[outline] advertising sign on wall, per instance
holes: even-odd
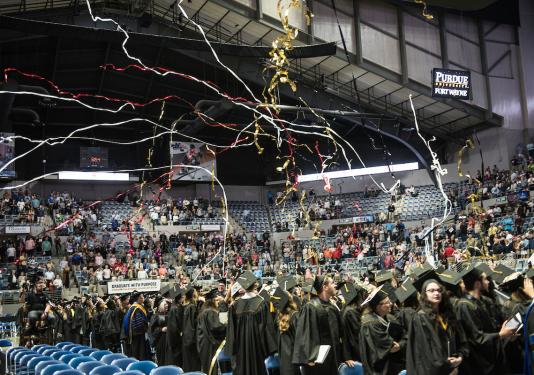
[[[435,68],[432,71],[432,97],[447,98],[467,100],[471,99],[471,73],[467,71],[452,70]]]

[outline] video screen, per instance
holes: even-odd
[[[15,144],[14,140],[5,138],[9,137],[14,136],[14,133],[0,133],[0,168],[2,168],[10,161],[15,157]],[[16,177],[15,163],[11,163],[4,169],[0,173],[0,178],[7,179],[17,178]]]
[[[173,176],[173,180],[194,181],[211,181],[212,177],[211,173],[212,169],[216,175],[216,159],[214,154],[208,150],[205,144],[201,143],[183,142],[172,142],[170,149],[170,154],[173,165],[186,165],[199,166],[205,168],[207,171],[200,169],[188,167],[182,167],[177,169]]]
[[[80,169],[107,169],[109,165],[108,153],[108,149],[103,147],[80,147]]]

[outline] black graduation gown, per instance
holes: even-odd
[[[416,313],[417,313],[415,309],[411,307],[401,307],[397,315],[397,319],[407,333],[411,323],[411,322]]]
[[[446,359],[451,355],[461,355],[464,359],[468,357],[469,352],[465,334],[459,322],[455,321],[448,323],[446,331],[427,311],[421,310],[413,316],[408,332],[406,354],[407,362],[406,367],[407,373],[411,375],[449,375],[453,370]]]
[[[68,342],[74,342],[75,340],[75,333],[73,328],[74,318],[74,309],[67,309],[66,312],[66,320],[64,323],[64,340]]]
[[[504,346],[506,361],[511,373],[516,374],[523,372],[524,362],[524,340],[522,336],[524,330],[519,331],[520,336],[513,341],[508,341]],[[511,300],[506,301],[503,307],[503,315],[505,319],[510,319],[518,313],[520,313],[523,320],[531,301],[518,301],[513,296]],[[527,327],[528,329],[528,322]]]
[[[256,295],[250,297],[246,295],[239,299],[230,306],[228,314],[227,339],[225,347],[225,353],[233,358],[232,363],[233,375],[265,375],[266,372],[264,362],[266,358],[277,350],[276,337],[274,330],[274,325],[267,305],[261,296]]]
[[[77,344],[82,344],[82,334],[81,336],[82,329],[82,325],[84,312],[84,308],[80,305],[78,305],[75,309],[74,313],[73,324],[74,338],[73,342]]]
[[[185,372],[200,371],[200,359],[197,347],[197,320],[198,316],[197,307],[193,302],[185,305],[184,304],[183,326],[182,342],[183,364],[182,368]]]
[[[101,324],[101,329],[105,348],[115,352],[121,349],[118,346],[120,330],[121,330],[120,324],[118,319],[119,311],[112,309],[106,309],[103,313]]]
[[[150,333],[152,344],[155,350],[156,354],[156,361],[159,366],[163,366],[166,362],[166,333],[162,329],[167,326],[167,317],[164,315],[154,314],[151,319],[150,324]]]
[[[226,325],[220,322],[218,311],[212,308],[206,308],[199,314],[197,330],[197,347],[200,358],[201,366],[201,371],[208,374],[211,364],[213,358],[222,341],[224,340],[226,332]]]
[[[303,375],[316,375],[335,374],[342,359],[340,332],[340,318],[338,308],[330,302],[326,302],[314,296],[309,303],[305,304],[298,318],[293,357],[293,363],[297,365],[302,365]],[[315,364],[313,367],[306,364],[316,361],[320,345],[331,345],[330,350],[323,364]]]
[[[129,332],[127,333],[130,346],[130,356],[131,356],[141,361],[151,359],[147,344],[145,335],[148,329],[148,318],[140,308],[131,307],[129,313],[130,315],[128,328]]]
[[[102,350],[106,349],[105,341],[104,340],[105,328],[103,325],[103,321],[104,311],[99,311],[93,318],[93,330],[92,343],[95,348]]]
[[[179,304],[173,304],[169,310],[167,322],[167,333],[166,337],[167,347],[167,352],[165,357],[166,365],[173,365],[181,367],[182,365],[182,336],[183,314],[183,306]]]
[[[356,361],[361,361],[359,346],[359,336],[361,324],[361,310],[355,305],[349,305],[344,307],[341,313],[342,339],[343,361],[351,360]]]
[[[300,375],[299,366],[293,364],[292,361],[294,349],[296,327],[297,325],[298,312],[294,312],[290,318],[289,327],[286,331],[279,333],[278,347],[279,361],[280,364],[279,375]]]
[[[388,315],[380,320],[379,316],[373,313],[369,313],[362,316],[362,320],[359,339],[360,341],[360,353],[365,375],[396,375],[404,369],[405,348],[406,344],[405,338],[401,338],[396,340],[392,337],[388,331],[388,324],[396,319],[392,315]],[[402,348],[396,353],[390,353],[392,345],[395,340]]]
[[[502,341],[499,336],[499,328],[495,324],[483,302],[469,295],[467,295],[458,301],[456,314],[458,319],[461,323],[467,339],[469,351],[469,357],[463,360],[462,365],[462,374],[471,375],[488,375],[492,374],[499,375],[505,373],[503,364],[504,360]]]

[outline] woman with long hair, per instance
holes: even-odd
[[[292,295],[286,291],[282,290],[281,288],[277,288],[271,298],[273,304],[278,312],[277,315],[277,326],[279,333],[278,348],[280,367],[280,375],[300,375],[300,371],[298,366],[292,364],[292,360],[295,337],[295,333],[298,314],[297,315],[298,309]]]
[[[217,288],[211,290],[204,296],[205,300],[202,306],[201,311],[198,317],[197,338],[197,347],[200,358],[201,367],[201,371],[210,375],[215,375],[214,369],[216,362],[214,358],[217,351],[225,337],[226,331],[226,325],[221,323],[219,319],[219,305],[222,299],[218,292]]]
[[[387,293],[383,291],[382,286],[372,291],[362,305],[365,309],[362,316],[359,339],[360,353],[364,369],[365,375],[396,375],[404,369],[405,336],[401,326],[391,314],[392,303]]]
[[[468,348],[466,338],[461,325],[457,320],[451,304],[443,286],[434,279],[428,279],[422,285],[419,299],[420,308],[413,318],[408,332],[407,347],[407,364],[406,369],[408,374],[419,375],[458,375],[458,369],[463,360],[468,354]]]

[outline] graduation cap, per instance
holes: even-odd
[[[207,300],[210,300],[216,298],[218,295],[218,289],[216,288],[212,288],[212,289],[208,291],[208,292],[204,294],[204,298]]]
[[[283,311],[286,306],[288,305],[289,301],[289,295],[287,291],[284,291],[281,287],[277,287],[272,296],[270,296],[270,301],[278,311]]]
[[[420,292],[424,283],[428,280],[435,279],[433,280],[437,280],[439,279],[438,275],[433,268],[431,268],[420,274],[419,275],[413,283],[414,287]]]
[[[411,281],[406,281],[398,287],[395,291],[395,295],[397,299],[400,303],[402,303],[412,296],[417,294],[417,290],[416,289]]]
[[[222,278],[217,281],[219,283],[226,284],[226,280],[227,282],[226,278]]]
[[[525,271],[525,277],[530,278],[534,278],[534,268],[531,268]]]
[[[239,282],[235,282],[232,286],[231,291],[231,296],[233,297],[243,288]]]
[[[465,283],[469,282],[473,280],[479,280],[482,276],[482,272],[477,268],[470,264],[468,264],[460,273]]]
[[[132,303],[136,302],[139,297],[143,294],[142,292],[134,291],[130,294],[130,303]]]
[[[445,270],[445,271],[438,273],[437,274],[441,283],[445,285],[447,287],[454,287],[458,286],[458,285],[462,279],[462,274],[459,273],[454,270]]]
[[[338,284],[338,288],[345,301],[346,304],[350,304],[358,295],[360,291],[359,287],[355,286],[353,283],[347,282],[343,282]]]
[[[499,288],[503,291],[507,293],[512,293],[516,291],[523,286],[524,277],[523,276],[520,272],[515,272],[511,274],[504,278],[503,282],[500,284]]]
[[[415,278],[418,278],[426,272],[431,271],[435,270],[434,269],[430,264],[426,262],[426,263],[417,266],[412,268],[413,273],[415,276]]]
[[[244,272],[237,278],[237,282],[240,284],[243,289],[247,290],[257,282],[257,278],[256,277],[252,272],[248,270]]]
[[[515,272],[511,269],[502,264],[499,264],[494,270],[493,279],[499,284],[503,283],[505,278],[510,275],[514,273]]]
[[[310,280],[305,282],[302,288],[302,291],[309,294],[316,295],[317,293],[313,286],[314,284],[313,280]]]
[[[386,270],[384,271],[380,271],[376,273],[375,278],[375,282],[378,284],[380,284],[390,280],[393,278],[393,271],[391,270]]]
[[[394,303],[398,300],[396,295],[395,293],[395,289],[390,282],[386,282],[383,284],[383,288],[382,290],[387,294],[390,299],[392,303]]]
[[[165,297],[168,297],[170,294],[170,290],[171,290],[170,286],[166,285],[168,286],[163,286],[160,290],[160,294]]]
[[[487,277],[490,277],[494,275],[494,271],[485,263],[481,262],[482,263],[478,263],[475,267],[476,268],[480,271],[486,274]]]
[[[260,291],[259,295],[265,300],[263,301],[269,302],[271,298],[271,296],[269,292],[266,288],[264,288]]]
[[[379,287],[374,289],[368,296],[364,301],[361,306],[369,305],[374,308],[375,307],[383,300],[388,297],[387,293],[382,290],[384,285],[382,285]]]
[[[292,289],[296,287],[297,283],[296,279],[292,276],[283,276],[276,279],[279,286],[283,290],[287,291]]]

